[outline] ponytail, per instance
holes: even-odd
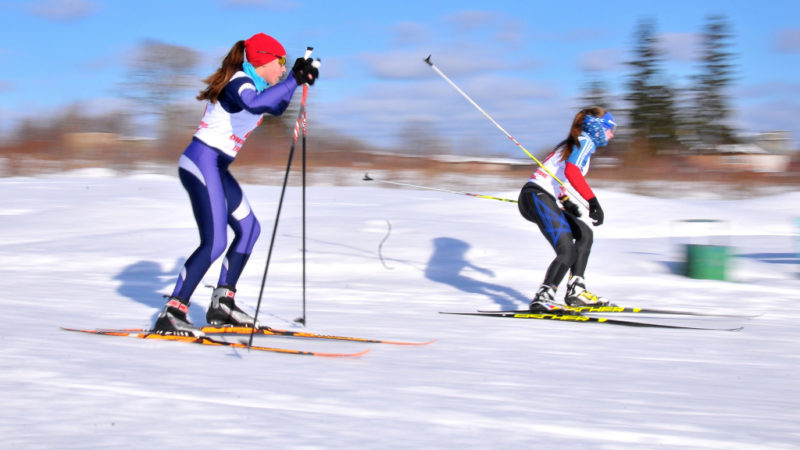
[[[605,114],[606,110],[601,107],[594,106],[583,109],[576,114],[574,118],[567,138],[557,145],[555,149],[563,148],[562,157],[562,161],[567,160],[571,154],[574,148],[578,143],[578,139],[583,130],[583,126],[586,116],[601,117]]]
[[[198,94],[197,100],[207,100],[213,103],[217,101],[220,94],[235,72],[242,69],[242,65],[244,61],[244,51],[245,49],[244,40],[237,41],[223,60],[221,65],[214,74],[203,80],[208,86]]]

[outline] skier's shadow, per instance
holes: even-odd
[[[166,301],[162,293],[175,285],[176,275],[183,265],[183,260],[178,258],[173,268],[166,271],[162,270],[161,264],[151,261],[139,261],[126,267],[113,278],[121,283],[117,290],[120,294],[133,300],[155,309],[151,318],[153,322]],[[191,307],[189,312],[190,320],[194,323],[205,323],[205,315],[201,308]]]
[[[433,240],[434,251],[427,264],[424,275],[431,280],[450,285],[460,290],[468,293],[485,295],[504,309],[513,309],[520,303],[527,304],[528,300],[523,294],[516,290],[508,287],[482,281],[466,276],[462,272],[468,269],[493,277],[494,273],[488,269],[476,266],[468,261],[465,256],[470,247],[469,243],[453,238],[441,237]]]

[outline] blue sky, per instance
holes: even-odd
[[[465,153],[502,154],[525,158],[509,141],[421,60],[431,54],[435,63],[532,152],[553,146],[566,132],[586,84],[597,79],[606,83],[621,105],[637,23],[652,18],[667,56],[664,72],[677,88],[686,84],[698,66],[693,54],[708,15],[724,14],[731,26],[736,80],[730,91],[735,114],[732,125],[745,132],[790,130],[795,148],[800,147],[800,123],[795,116],[800,109],[800,2],[792,0],[758,2],[704,0],[660,2],[624,1],[426,1],[383,2],[377,1],[244,0],[103,1],[95,0],[0,1],[0,25],[4,38],[0,43],[0,130],[7,130],[19,117],[45,118],[77,103],[91,113],[122,106],[120,88],[130,59],[144,39],[192,48],[204,56],[197,73],[198,82],[213,71],[234,42],[262,31],[280,40],[292,56],[298,56],[310,44],[323,62],[320,80],[312,89],[308,105],[310,134],[315,127],[328,128],[386,147],[409,144],[409,129],[424,137],[431,135],[431,150],[440,142]],[[185,102],[192,102],[194,94],[187,90]],[[198,121],[203,106],[197,103]]]

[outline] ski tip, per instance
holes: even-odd
[[[86,329],[66,327],[61,326],[60,329],[66,331],[78,332],[91,334],[108,335],[115,335],[124,336],[133,334],[137,334],[146,332],[146,330],[139,328],[117,329]]]
[[[745,326],[741,326],[733,328],[715,328],[703,327],[681,326],[664,326],[662,328],[686,329],[690,330],[711,331],[720,332],[718,331],[731,332],[738,332],[743,330]]]
[[[423,346],[431,344],[437,341],[437,339],[433,339],[428,341],[422,342],[412,342],[400,341],[382,340],[375,342],[378,343],[389,344],[401,346]]]
[[[309,354],[320,357],[331,358],[348,357],[352,357],[357,358],[365,355],[371,351],[369,348],[365,350],[360,352],[354,353],[335,353],[313,352]]]
[[[363,351],[351,355],[354,357],[359,357],[365,355],[371,351],[371,349],[367,349]]]

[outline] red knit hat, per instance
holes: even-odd
[[[245,41],[245,45],[246,59],[255,67],[261,66],[281,57],[286,56],[286,52],[283,46],[275,39],[263,33],[258,33]]]

